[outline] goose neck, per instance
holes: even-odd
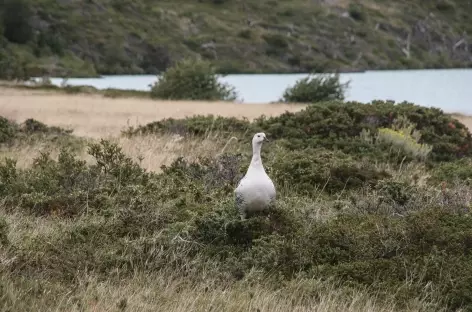
[[[251,165],[256,166],[262,166],[261,151],[261,145],[259,144],[253,144],[253,153],[251,161]]]

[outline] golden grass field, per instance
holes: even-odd
[[[277,115],[287,111],[300,111],[305,105],[276,104],[266,105],[244,104],[220,102],[161,101],[137,98],[119,98],[113,99],[104,97],[100,95],[72,95],[43,91],[35,91],[4,88],[0,88],[0,114],[20,122],[28,118],[34,118],[46,124],[68,128],[73,128],[76,135],[98,138],[118,135],[122,129],[129,125],[133,126],[171,117],[180,118],[197,114],[211,114],[225,116],[244,117],[252,119],[263,114],[268,116]]]

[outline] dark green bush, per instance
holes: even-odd
[[[419,188],[415,184],[403,182],[386,180],[382,180],[374,187],[378,201],[379,206],[383,205],[389,208],[392,212],[404,214],[410,212],[407,210],[413,210],[411,206],[415,206],[414,202],[417,197],[419,192],[423,192],[423,189]]]
[[[294,86],[290,87],[285,90],[281,101],[288,102],[312,103],[331,100],[344,100],[344,94],[349,85],[349,82],[342,84],[339,79],[339,74],[332,75],[318,74],[314,76],[310,75],[297,81]]]
[[[14,138],[18,131],[18,127],[16,124],[1,116],[0,117],[0,143],[5,143],[9,142]]]
[[[141,126],[135,129],[131,128],[124,132],[128,135],[164,134],[169,133],[173,134],[197,136],[203,137],[213,132],[220,134],[242,133],[250,129],[250,122],[245,119],[239,119],[232,117],[227,117],[215,116],[211,115],[197,115],[183,119],[168,118]]]
[[[446,162],[436,165],[432,170],[431,174],[430,181],[434,183],[447,182],[451,183],[458,182],[468,184],[472,181],[472,161],[469,157],[455,161],[451,162]]]
[[[185,59],[168,68],[151,88],[151,96],[154,98],[180,100],[207,100],[211,101],[216,100],[231,101],[236,100],[237,94],[233,87],[219,81],[215,70],[209,62],[198,60]]]
[[[70,129],[65,129],[58,127],[52,126],[48,126],[41,122],[30,118],[26,120],[20,125],[20,131],[24,133],[29,135],[37,133],[48,134],[52,134],[63,135],[70,134],[74,131]]]
[[[4,117],[0,116],[0,143],[10,143],[16,139],[24,139],[33,137],[36,135],[58,135],[67,136],[71,134],[74,130],[65,129],[59,128],[61,127],[48,126],[43,123],[31,118],[24,121],[23,123],[19,124],[13,121],[10,121]]]
[[[449,0],[438,0],[435,6],[437,10],[444,12],[454,12],[456,8],[456,6],[454,2]]]
[[[4,50],[0,45],[0,79],[10,81],[16,80],[19,81],[27,81],[30,77],[29,68],[28,70],[27,62],[23,60],[19,57],[14,54],[12,50],[5,48]]]
[[[349,6],[348,10],[350,17],[357,21],[365,21],[367,20],[367,16],[365,12],[365,10],[360,4],[356,3],[350,3]]]
[[[29,1],[25,0],[8,0],[0,6],[2,15],[0,19],[2,22],[4,31],[3,35],[11,42],[22,44],[26,43],[33,38],[34,34],[32,25],[30,25],[33,14]]]
[[[45,214],[74,215],[81,214],[87,211],[104,211],[110,202],[110,196],[118,193],[124,195],[113,198],[123,202],[129,202],[128,196],[137,190],[132,187],[136,185],[146,186],[149,177],[147,173],[123,154],[120,148],[116,145],[104,140],[97,144],[90,144],[89,154],[95,158],[97,164],[90,166],[86,166],[85,161],[78,160],[74,154],[67,148],[62,148],[57,161],[51,158],[49,153],[43,153],[34,160],[32,168],[24,170],[16,169],[15,162],[7,159],[0,167],[0,193],[5,199],[5,204],[7,208],[21,207],[35,214]]]
[[[421,135],[420,143],[430,144],[433,148],[429,157],[430,161],[450,161],[472,155],[472,137],[464,125],[439,109],[424,107],[405,102],[396,104],[388,101],[374,101],[370,103],[328,101],[330,102],[315,103],[296,113],[287,112],[278,116],[268,118],[263,116],[251,122],[234,118],[207,116],[195,116],[182,119],[167,119],[126,131],[127,135],[174,133],[182,135],[205,136],[214,131],[246,139],[252,136],[256,131],[264,131],[271,140],[279,141],[284,146],[292,150],[323,147],[329,149],[342,151],[357,158],[367,158],[378,161],[405,162],[415,160],[407,154],[391,155],[391,147],[385,144],[373,144],[360,137],[362,130],[368,130],[374,135],[379,128],[391,128],[397,118],[404,117],[415,124]]]
[[[406,102],[396,104],[388,101],[376,101],[366,104],[355,102],[345,102],[333,101],[329,102],[312,104],[300,112],[283,114],[275,117],[255,119],[255,127],[265,129],[266,134],[273,139],[284,139],[288,147],[295,149],[309,146],[313,147],[338,148],[350,154],[363,155],[366,150],[372,150],[372,146],[356,139],[364,128],[374,132],[379,128],[390,128],[397,117],[404,116],[416,125],[416,129],[420,131],[422,135],[419,143],[424,143],[434,146],[430,156],[433,161],[448,161],[472,155],[472,137],[464,125],[439,109],[419,106]]]
[[[0,217],[0,246],[2,246],[2,247],[9,244],[8,234],[9,230],[9,228],[8,224],[5,219],[1,216]]]
[[[277,158],[270,168],[274,179],[279,185],[290,185],[292,189],[307,194],[312,194],[324,191],[330,193],[353,189],[368,185],[373,186],[380,180],[390,176],[385,172],[376,170],[371,164],[360,164],[351,157],[339,151],[335,152],[323,149],[306,149],[302,151],[287,152]]]

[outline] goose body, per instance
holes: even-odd
[[[245,176],[241,180],[235,190],[235,198],[236,206],[239,211],[242,221],[246,218],[247,214],[251,212],[262,211],[267,209],[275,202],[276,194],[275,186],[270,178],[267,174],[263,166],[260,154],[263,141],[268,141],[264,133],[256,133],[252,139],[253,155],[250,164]]]

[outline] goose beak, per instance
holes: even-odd
[[[269,138],[268,140],[267,137],[264,137],[264,141],[269,142]]]

